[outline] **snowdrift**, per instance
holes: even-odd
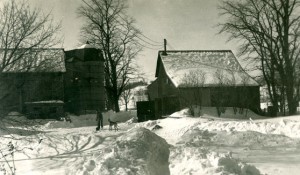
[[[5,149],[7,144],[11,139],[5,136],[9,132],[19,139],[13,142],[16,148],[23,151],[15,153],[17,174],[105,174],[137,175],[184,174],[190,174],[215,175],[228,174],[248,175],[269,174],[280,175],[299,174],[300,136],[300,116],[295,116],[270,119],[254,119],[260,117],[250,111],[244,120],[237,119],[231,108],[227,108],[225,113],[219,118],[216,114],[215,108],[203,108],[203,115],[199,117],[191,117],[187,110],[180,111],[165,119],[138,123],[134,123],[135,111],[117,113],[109,112],[104,115],[104,121],[106,125],[108,117],[120,122],[120,130],[116,132],[109,131],[106,127],[99,132],[94,132],[96,124],[96,116],[92,114],[77,116],[71,116],[72,123],[62,121],[46,120],[39,121],[30,120],[29,128],[21,128],[18,121],[28,122],[26,118],[16,115],[12,115],[5,119],[10,121],[10,125],[6,125],[8,130],[0,131],[2,138],[0,148]],[[228,118],[223,118],[226,113]]]
[[[300,138],[300,122],[292,120],[284,119],[280,120],[282,121],[277,122],[273,122],[265,120],[255,121],[220,121],[216,122],[212,121],[207,121],[199,122],[195,125],[193,129],[197,128],[197,129],[201,130],[218,131],[224,131],[228,132],[239,131],[239,132],[244,131],[253,131],[265,134],[273,134],[282,135],[294,138]]]
[[[200,147],[184,146],[177,146],[171,153],[170,157],[171,161],[172,159],[170,167],[171,174],[177,175],[178,174],[193,174],[198,175],[196,174],[207,175],[230,175],[228,174],[247,175],[260,175],[260,171],[252,165],[248,165],[244,163],[237,159],[232,158],[229,154],[223,154],[209,151],[205,149]]]
[[[241,109],[241,111],[238,107],[236,112],[235,113],[233,107],[224,107],[225,110],[223,114],[222,112],[219,118],[218,115],[216,107],[201,107],[200,114],[200,116],[194,116],[197,117],[209,118],[228,119],[248,119],[250,118],[255,119],[259,119],[263,118],[263,117],[256,114],[252,111],[248,109]],[[194,117],[192,116],[191,116],[189,111],[187,108],[180,111],[174,113],[169,116],[172,117],[177,118],[186,117]]]
[[[129,131],[123,135],[117,138],[116,141],[104,149],[99,150],[99,152],[94,154],[92,157],[85,157],[83,161],[78,164],[76,164],[69,168],[69,174],[84,174],[86,175],[91,174],[112,175],[110,174],[127,175],[170,175],[168,157],[169,159],[169,146],[167,142],[162,138],[158,136],[150,131],[144,128],[136,128]]]

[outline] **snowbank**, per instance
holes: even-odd
[[[248,109],[244,109],[240,110],[238,108],[236,112],[235,113],[233,107],[225,107],[225,112],[220,114],[222,115],[219,118],[218,115],[216,107],[201,107],[200,113],[200,117],[207,118],[216,118],[220,120],[225,119],[250,119],[248,118],[257,119],[262,119],[263,117],[256,114],[252,111]],[[190,115],[189,108],[188,110],[187,108],[180,111],[174,113],[169,116],[172,117],[179,118],[186,117],[194,117]]]
[[[232,152],[224,153],[219,153],[212,150],[218,144],[222,147],[224,143],[222,139],[219,139],[223,136],[217,137],[220,136],[216,133],[211,133],[206,130],[203,131],[199,130],[190,130],[182,136],[182,140],[177,144],[173,146],[171,150],[170,161],[170,168],[171,174],[201,174],[205,175],[218,174],[227,174],[250,175],[261,175],[258,169],[251,165],[244,163],[238,159],[232,157]],[[229,139],[226,136],[225,139]]]
[[[168,118],[177,118],[172,121],[168,121],[169,123],[171,122],[181,125],[181,123],[189,123],[193,125],[192,127],[189,126],[185,129],[195,129],[213,131],[224,131],[228,132],[239,131],[253,131],[265,134],[271,134],[282,135],[294,138],[300,138],[300,116],[296,116],[273,118],[264,118],[254,113],[249,110],[246,118],[245,115],[235,114],[234,113],[232,108],[227,108],[225,113],[220,116],[222,117],[216,117],[217,113],[214,108],[210,107],[203,107],[202,112],[202,118],[197,118],[193,117],[188,114],[188,110],[186,109],[174,113]],[[236,119],[244,119],[242,120],[234,120]]]
[[[64,128],[84,127],[89,126],[96,126],[97,124],[96,118],[96,114],[87,114],[78,116],[73,115],[69,115],[71,120],[71,122],[65,121],[50,121],[43,125],[42,128],[45,129]],[[114,113],[116,112],[109,110],[111,111],[104,112],[103,115],[103,123],[104,125],[108,125],[108,118],[110,118],[110,120],[120,122],[118,123],[129,121],[127,120],[134,119],[130,122],[133,122],[136,117],[136,111],[123,111],[118,113]]]
[[[166,175],[170,174],[168,158],[169,158],[169,146],[165,140],[148,130],[144,128],[136,128],[129,131],[123,135],[117,138],[116,141],[107,147],[100,150],[91,157],[85,157],[83,163],[76,164],[69,168],[69,174],[86,174],[84,175],[92,174],[111,175],[109,174],[128,175]]]
[[[189,109],[185,108],[187,109],[184,109],[180,111],[174,113],[169,116],[171,117],[177,118],[186,117],[192,117],[190,114]]]
[[[62,128],[70,128],[75,127],[74,123],[72,123],[64,121],[50,121],[48,122],[44,125],[42,127],[43,129],[47,129]]]
[[[104,114],[104,124],[107,124],[107,118],[111,117],[120,122],[128,121],[120,124],[120,130],[116,132],[105,129],[95,133],[96,115],[92,114],[77,116],[70,116],[73,123],[50,120],[41,120],[45,130],[39,130],[31,131],[14,127],[8,127],[15,130],[21,139],[12,142],[18,150],[22,150],[22,154],[18,152],[14,153],[16,161],[17,174],[86,174],[119,174],[123,175],[148,174],[201,174],[205,175],[218,174],[259,175],[258,167],[261,173],[278,175],[299,174],[299,170],[300,124],[300,116],[296,116],[271,119],[250,120],[222,119],[216,116],[215,108],[206,108],[203,117],[190,117],[187,111],[183,110],[176,113],[172,116],[165,119],[138,123],[131,123],[136,115],[135,111],[117,113],[111,112]],[[4,149],[11,138],[1,139],[0,149]],[[21,117],[12,115],[10,119],[27,120]],[[250,165],[242,162],[252,162]],[[248,113],[252,119],[252,114]]]
[[[291,120],[285,119],[283,119],[277,122],[271,122],[266,120],[258,121],[207,121],[203,121],[196,123],[193,129],[195,129],[196,128],[200,130],[219,131],[233,132],[234,131],[254,131],[259,132],[265,134],[273,134],[284,135],[290,137],[296,138],[300,138],[300,122],[298,121]]]
[[[111,111],[108,111],[104,113],[103,114],[104,124],[108,124],[108,118],[110,118],[110,120],[118,122],[125,122],[133,118],[136,118],[137,114],[136,115],[136,110],[128,111],[121,111],[117,113],[113,112],[115,111],[109,110]]]
[[[199,147],[194,147],[185,145],[181,146],[174,147],[171,152],[170,159],[171,160],[170,165],[170,170],[171,174],[190,174],[213,175],[229,174],[248,175],[261,175],[258,169],[251,165],[246,164],[237,159],[232,158],[230,154],[224,154],[213,152],[209,152],[207,149]]]
[[[26,124],[30,122],[31,121],[27,119],[26,116],[23,115],[17,112],[11,112],[5,117],[4,118],[3,123],[4,121],[6,125],[11,126],[18,126]]]

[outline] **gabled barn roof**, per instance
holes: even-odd
[[[20,54],[23,54],[21,59],[18,59],[14,58],[11,60],[16,60],[4,68],[3,73],[13,73],[34,72],[64,72],[66,71],[65,64],[65,60],[64,62],[65,56],[64,49],[60,48],[41,48],[39,49],[33,49],[28,52],[22,51],[21,49],[19,50]],[[0,55],[1,57],[4,53],[4,49],[0,49]],[[6,51],[9,55],[10,50]]]
[[[222,74],[223,80],[223,85],[246,86],[259,86],[259,84],[245,72],[239,63],[234,55],[231,50],[193,50],[181,51],[175,50],[177,51],[166,51],[166,55],[163,51],[159,51],[158,55],[156,71],[156,78],[159,74],[159,67],[161,63],[165,70],[167,75],[176,87],[189,87],[192,85],[187,85],[185,78],[188,77],[189,73],[193,71],[201,71],[205,76],[203,86],[220,86],[220,77],[216,74]]]

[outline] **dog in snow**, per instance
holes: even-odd
[[[111,121],[108,117],[109,126],[109,130],[113,130],[113,127],[115,131],[118,131],[118,123],[113,121]]]

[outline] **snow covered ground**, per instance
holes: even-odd
[[[135,123],[136,112],[132,111],[115,114],[111,111],[104,115],[104,130],[95,133],[96,121],[96,116],[92,114],[80,116],[71,116],[72,122],[48,120],[27,120],[23,116],[13,115],[9,116],[1,121],[5,126],[0,130],[1,142],[0,148],[3,155],[10,153],[7,146],[10,140],[17,151],[13,154],[15,162],[9,161],[10,165],[15,164],[17,174],[86,174],[115,174],[130,175],[138,174],[161,175],[202,174],[207,175],[214,174],[218,175],[225,174],[250,175],[266,174],[271,175],[300,175],[300,116],[296,116],[273,118],[263,118],[251,112],[234,114],[232,108],[227,108],[225,113],[219,118],[216,114],[215,108],[203,108],[201,117],[189,117],[187,110],[180,111],[165,119],[140,123]],[[119,131],[108,131],[107,117],[119,122]],[[2,156],[0,162],[10,174],[10,172]],[[6,159],[11,159],[11,155],[7,154]],[[0,166],[0,174],[4,172]],[[24,128],[24,122],[28,126]]]

